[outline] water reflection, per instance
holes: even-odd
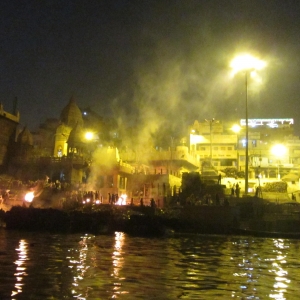
[[[288,278],[288,273],[284,268],[285,263],[286,265],[286,254],[288,253],[285,249],[289,249],[289,245],[285,245],[285,240],[281,239],[274,239],[274,248],[273,252],[278,255],[276,257],[272,259],[272,268],[270,272],[275,274],[274,278],[275,280],[274,286],[274,290],[269,296],[270,298],[275,299],[286,299],[285,295],[287,292],[287,290],[291,281]],[[284,255],[283,253],[284,250]]]
[[[113,295],[112,298],[117,298],[119,294],[124,294],[128,293],[125,291],[121,291],[122,285],[121,281],[125,278],[120,277],[120,271],[122,270],[124,262],[124,254],[122,250],[123,245],[125,241],[125,234],[121,232],[115,232],[115,239],[114,250],[112,254],[113,273],[112,275],[114,279]]]
[[[69,260],[69,268],[73,270],[73,281],[72,285],[73,287],[72,291],[73,297],[78,299],[83,300],[87,299],[89,290],[90,289],[86,289],[84,295],[79,291],[77,289],[79,285],[80,281],[81,281],[85,278],[86,273],[90,266],[87,263],[87,256],[89,248],[88,245],[88,240],[92,238],[92,237],[86,234],[86,235],[82,236],[81,239],[78,244],[78,248],[74,249],[69,249],[70,254],[71,255],[66,258]]]
[[[16,277],[16,282],[14,286],[15,290],[12,291],[11,296],[13,297],[20,293],[22,293],[22,288],[24,284],[23,281],[24,277],[27,276],[26,269],[26,262],[28,259],[28,253],[27,255],[28,249],[28,244],[25,240],[21,239],[19,242],[19,246],[16,250],[18,255],[18,259],[14,262],[17,265],[15,274],[14,272],[15,279]],[[14,299],[16,298],[11,298]]]
[[[300,282],[300,264],[298,256],[300,241],[283,239],[262,239],[250,237],[200,236],[192,235],[163,239],[150,239],[131,237],[120,232],[107,236],[84,235],[80,234],[68,235],[33,234],[0,231],[0,299],[78,299],[82,300],[97,299],[154,299],[158,300],[175,299],[299,299],[298,283]]]

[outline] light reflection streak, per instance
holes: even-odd
[[[290,283],[290,280],[286,277],[288,277],[288,273],[287,271],[283,269],[282,265],[286,264],[286,256],[282,254],[282,249],[286,249],[290,247],[285,245],[284,240],[280,239],[277,240],[274,240],[274,244],[275,248],[273,252],[279,254],[271,261],[273,261],[272,265],[272,269],[268,271],[275,274],[276,274],[275,278],[275,282],[273,286],[274,288],[274,292],[269,295],[271,299],[286,299],[285,295],[284,294],[286,293]]]
[[[73,277],[73,289],[72,291],[73,297],[78,299],[83,300],[87,299],[89,290],[87,287],[86,294],[87,295],[83,295],[76,290],[79,286],[80,281],[81,281],[85,278],[86,273],[90,266],[87,265],[88,244],[88,240],[92,237],[86,234],[82,238],[79,243],[79,250],[77,249],[70,249],[69,252],[73,251],[77,252],[79,251],[78,259],[77,259],[72,255],[66,258],[69,260],[69,268],[73,269],[75,274]]]
[[[24,276],[27,276],[25,263],[28,259],[28,253],[27,255],[28,249],[28,244],[25,240],[21,239],[19,242],[19,246],[16,250],[18,254],[18,259],[14,262],[17,266],[16,269],[16,273],[14,273],[14,274],[16,278],[15,290],[12,291],[11,296],[13,297],[20,293],[22,293],[22,288],[24,284],[25,283],[22,283]],[[14,299],[16,298],[11,298]]]
[[[115,232],[115,242],[114,249],[112,257],[113,270],[113,274],[111,276],[117,281],[121,280],[123,279],[119,277],[119,274],[122,268],[124,263],[124,259],[122,249],[125,240],[125,236],[124,233],[120,232]],[[121,292],[120,290],[122,286],[123,285],[119,282],[115,282],[114,285],[114,289],[113,287],[114,294],[111,298],[117,298],[119,294],[127,293],[125,292]]]
[[[284,266],[288,262],[287,255],[287,250],[289,246],[286,240],[280,239],[274,239],[273,242],[273,249],[268,253],[268,257],[262,259],[254,253],[250,256],[248,254],[241,259],[243,260],[236,265],[240,268],[240,272],[233,273],[234,277],[246,278],[248,283],[241,284],[240,289],[245,293],[257,280],[257,272],[260,268],[264,266],[264,262],[270,262],[267,272],[270,274],[270,278],[274,281],[272,290],[270,288],[269,297],[271,299],[279,299],[281,300],[286,299],[286,295],[290,286],[291,282],[288,278],[288,273]]]

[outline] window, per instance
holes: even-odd
[[[62,157],[62,149],[61,145],[58,149],[57,155],[58,157]]]
[[[107,176],[107,187],[110,187],[108,188],[113,187],[113,176]]]
[[[234,150],[233,149],[233,147],[228,147],[227,149],[230,151]]]
[[[233,166],[235,162],[235,160],[231,159],[221,159],[220,161],[220,165],[223,166],[230,167],[228,166]]]
[[[200,151],[205,151],[206,149],[206,147],[204,147],[199,144],[197,144],[196,147],[197,150]]]
[[[121,189],[125,189],[125,177],[122,177],[122,175],[119,179],[119,186]]]
[[[99,188],[99,189],[104,187],[104,176],[99,176],[97,182],[97,188]]]
[[[226,147],[221,147],[221,150],[224,151],[226,150]]]

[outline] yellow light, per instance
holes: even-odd
[[[235,124],[236,125],[233,125],[231,129],[232,129],[232,131],[236,133],[240,132],[241,128],[239,125]]]
[[[87,140],[92,140],[94,136],[95,135],[91,132],[86,132],[85,137]]]
[[[280,144],[276,144],[278,145],[274,145],[271,150],[272,154],[279,157],[280,156],[282,156],[286,154],[287,150],[287,149],[284,145]]]
[[[266,65],[267,64],[263,61],[252,56],[248,54],[244,54],[236,57],[232,60],[230,66],[233,70],[233,72],[234,74],[244,70],[252,71],[259,70],[263,69]]]

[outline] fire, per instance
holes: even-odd
[[[115,204],[116,205],[126,205],[127,194],[126,196],[126,194],[122,194],[119,198]]]
[[[30,192],[26,193],[25,197],[25,201],[31,203],[33,200],[34,196],[34,192]]]

